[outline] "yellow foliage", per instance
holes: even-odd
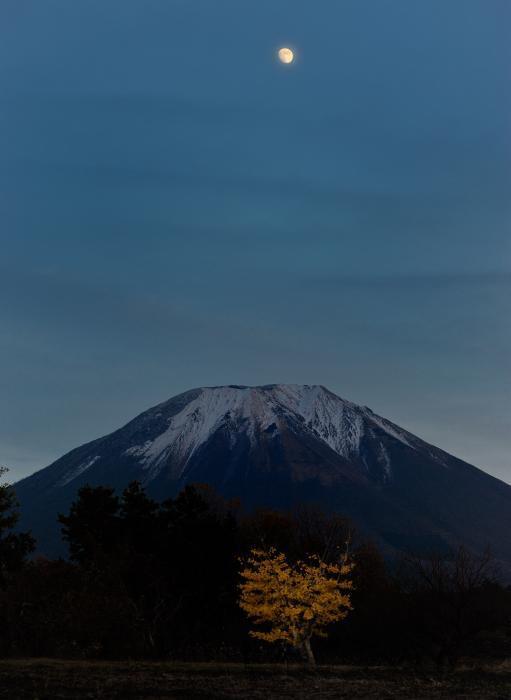
[[[257,626],[265,626],[265,630],[252,631],[250,635],[268,642],[282,641],[302,650],[308,644],[311,636],[326,636],[324,628],[331,623],[344,619],[351,609],[350,594],[352,583],[349,577],[352,567],[350,563],[328,564],[315,555],[306,560],[291,565],[284,554],[272,549],[266,552],[258,549],[253,549],[241,573],[243,580],[241,587],[240,606]]]

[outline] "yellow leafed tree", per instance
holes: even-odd
[[[312,636],[326,636],[325,627],[331,623],[344,619],[351,609],[350,593],[352,586],[350,575],[353,566],[346,561],[339,564],[324,563],[317,555],[291,565],[284,554],[272,548],[268,551],[253,549],[241,573],[243,581],[241,585],[240,606],[256,625],[267,629],[251,631],[252,636],[271,643],[281,641],[299,650],[312,666],[315,662],[310,641]]]

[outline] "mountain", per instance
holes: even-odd
[[[309,501],[351,517],[361,532],[373,538],[385,551],[441,549],[461,543],[479,551],[489,544],[505,569],[511,571],[511,486],[431,445],[369,410],[341,398],[321,386],[296,385],[272,385],[256,387],[236,386],[197,388],[179,395],[147,411],[113,433],[70,451],[51,465],[15,484],[22,511],[22,526],[32,528],[42,551],[53,555],[58,549],[59,536],[56,513],[66,511],[82,484],[110,485],[120,489],[136,478],[143,483],[151,496],[162,499],[176,494],[186,483],[209,483],[227,497],[239,497],[246,508],[261,506],[288,508],[301,501]]]

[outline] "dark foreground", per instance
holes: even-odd
[[[343,698],[406,698],[416,700],[435,698],[493,698],[501,700],[511,697],[511,663],[477,668],[463,668],[454,673],[443,675],[386,667],[322,666],[313,674],[295,666],[273,665],[244,666],[240,664],[192,664],[121,662],[89,662],[42,660],[0,660],[0,700],[66,700],[70,699],[105,700],[148,700],[165,699],[202,700],[206,699],[223,700],[283,698],[306,699],[317,698],[323,700]]]

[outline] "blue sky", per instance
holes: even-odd
[[[343,397],[365,404],[431,442],[511,482],[511,326],[511,6],[507,0],[178,0],[1,0],[0,11],[0,463],[10,467],[12,480],[44,466],[72,447],[111,431],[147,407],[190,387],[216,384],[322,383]],[[282,44],[295,48],[297,59],[291,67],[279,64],[274,54]]]

